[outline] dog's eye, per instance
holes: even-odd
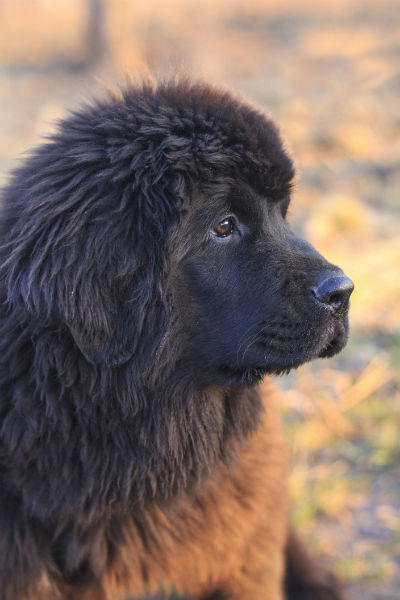
[[[213,234],[220,238],[224,238],[230,236],[233,232],[237,230],[236,220],[232,217],[228,217],[219,223],[213,230]]]

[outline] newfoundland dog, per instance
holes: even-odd
[[[49,141],[37,148],[12,177],[3,192],[0,219],[1,370],[0,383],[0,600],[112,599],[176,592],[198,599],[264,600],[341,598],[341,592],[333,576],[317,567],[287,526],[286,458],[271,388],[256,389],[263,377],[286,372],[312,359],[336,354],[346,343],[348,306],[353,282],[289,229],[286,219],[294,170],[273,122],[260,111],[211,86],[179,80],[164,84],[131,86],[119,98],[97,101],[69,116]]]

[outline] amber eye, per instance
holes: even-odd
[[[214,228],[213,233],[218,237],[222,238],[227,237],[233,233],[237,229],[235,219],[232,217],[228,217],[222,221]]]

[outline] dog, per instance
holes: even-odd
[[[314,358],[332,356],[343,348],[347,339],[349,298],[354,286],[344,273],[291,231],[286,220],[294,169],[273,121],[256,108],[206,84],[182,79],[156,84],[129,85],[118,98],[96,100],[67,117],[51,139],[37,148],[12,176],[3,191],[0,218],[1,369],[0,374],[0,596],[2,600],[101,600],[169,593],[173,590],[195,599],[269,600],[342,598],[340,586],[329,573],[319,568],[288,527],[287,460],[269,376],[287,372]],[[265,377],[267,381],[261,393],[258,385]]]

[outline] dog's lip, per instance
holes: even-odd
[[[315,348],[310,348],[304,349],[297,354],[277,353],[265,360],[258,363],[238,365],[224,363],[219,365],[220,372],[236,377],[240,377],[246,372],[263,372],[264,374],[288,371],[296,368],[316,358],[330,357],[339,352],[345,345],[347,337],[344,325],[340,330],[333,335],[326,336],[322,343]]]

